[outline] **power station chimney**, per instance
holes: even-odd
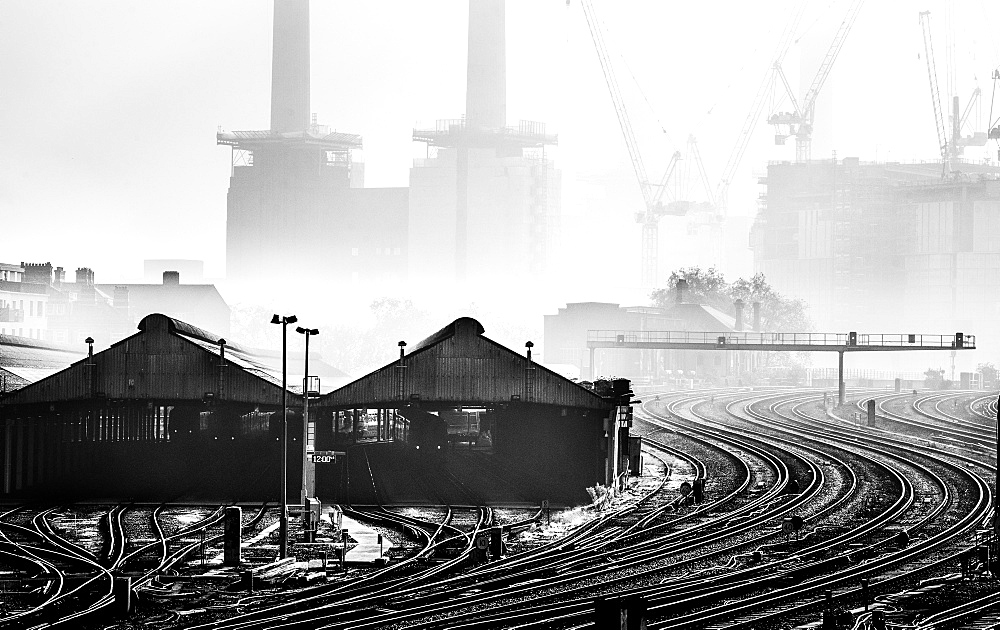
[[[469,0],[466,125],[475,129],[498,129],[506,126],[506,78],[505,55],[505,0]]]
[[[271,131],[277,132],[304,131],[310,127],[309,11],[309,0],[274,0],[271,102]]]

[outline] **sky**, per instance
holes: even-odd
[[[226,199],[231,149],[214,144],[216,130],[264,129],[268,127],[272,5],[269,0],[132,1],[0,0],[0,174],[0,262],[51,262],[58,266],[95,268],[99,283],[141,279],[144,258],[204,259],[208,277],[224,276]],[[711,183],[717,185],[794,2],[595,1],[643,159],[651,176],[658,177],[671,153],[695,133]],[[412,159],[424,153],[410,138],[413,127],[461,116],[464,109],[467,4],[460,0],[330,1],[311,4],[312,106],[322,124],[363,136],[366,186],[406,186]],[[560,137],[555,159],[563,172],[564,256],[583,256],[584,264],[623,263],[638,269],[639,226],[632,219],[643,203],[578,0],[507,0],[507,121],[542,120]],[[862,9],[819,100],[813,157],[857,156],[864,160],[933,160],[938,153],[917,11],[931,10],[939,76],[944,91],[945,1],[869,0]],[[954,3],[956,84],[962,102],[979,81],[985,118],[993,89],[990,72],[999,65],[1000,5],[982,0]],[[850,4],[848,0],[811,0],[784,67],[800,98]],[[793,159],[795,142],[775,147],[771,128],[760,122],[729,190],[730,215],[752,217],[767,160]],[[599,289],[583,287],[559,297],[567,299],[608,299]],[[683,237],[679,219],[664,219],[660,238]],[[778,93],[769,111],[790,109]]]

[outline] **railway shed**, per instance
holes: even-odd
[[[0,457],[1,497],[11,500],[52,496],[69,498],[106,497],[166,500],[193,497],[239,500],[275,499],[279,488],[281,374],[252,351],[227,342],[219,336],[158,313],[143,317],[136,333],[49,376],[0,397],[0,433],[4,441]],[[302,473],[296,458],[290,458],[289,479],[291,488]],[[301,414],[289,415],[289,434],[296,437],[296,417],[301,432]],[[300,397],[290,392],[290,406],[301,406]],[[289,443],[292,453],[300,445]]]
[[[409,481],[397,476],[426,477],[425,483],[448,476],[471,490],[469,499],[491,504],[513,498],[533,502],[547,499],[574,505],[587,500],[586,487],[608,483],[606,455],[614,439],[609,440],[607,430],[617,408],[613,401],[532,361],[530,341],[524,355],[485,337],[483,326],[473,318],[461,317],[406,351],[401,341],[399,359],[317,400],[317,449],[338,448],[348,453],[347,461],[333,466],[317,463],[316,494],[343,502],[365,503],[397,498],[378,495],[377,487],[392,488]],[[376,437],[388,444],[358,441],[357,422],[351,422],[351,433],[340,429],[358,417],[377,418]],[[476,409],[477,436],[457,436],[449,420]]]

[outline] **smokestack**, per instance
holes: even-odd
[[[743,319],[743,315],[744,303],[741,299],[737,299],[734,303],[735,311],[735,331],[744,331]]]
[[[754,301],[752,305],[753,309],[753,330],[760,332],[761,330],[761,303],[758,301]]]
[[[469,5],[466,123],[469,128],[496,129],[506,126],[505,22],[505,0],[470,0]]]
[[[277,132],[304,131],[310,126],[310,76],[309,53],[309,0],[274,0],[271,104],[271,131]]]
[[[676,288],[676,303],[680,304],[684,303],[684,294],[687,288],[687,284],[686,279],[682,278],[677,281]]]

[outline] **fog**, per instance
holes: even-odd
[[[240,285],[226,280],[226,218],[232,150],[215,142],[216,130],[267,129],[270,103],[272,1],[77,2],[5,0],[0,6],[0,129],[6,150],[0,156],[0,262],[40,262],[93,268],[102,284],[141,279],[146,258],[205,260],[205,275],[249,321],[253,313],[290,312],[324,325],[371,326],[379,320],[371,301],[382,296],[410,300],[422,315],[396,327],[415,342],[429,324],[461,313],[481,317],[488,334],[516,348],[541,335],[541,315],[575,300],[647,304],[649,289],[640,285],[640,227],[633,218],[644,204],[579,2],[508,1],[506,8],[506,121],[544,121],[559,140],[546,154],[560,171],[561,219],[547,275],[499,291],[485,282],[456,285],[430,278],[383,287],[334,285],[291,266]],[[595,2],[649,178],[658,179],[674,150],[685,151],[688,135],[696,135],[709,182],[717,186],[788,17],[799,2],[634,2]],[[364,187],[408,187],[413,160],[427,156],[426,146],[411,141],[412,131],[465,113],[467,1],[312,2],[311,6],[311,108],[322,125],[363,136]],[[945,3],[896,0],[864,5],[818,101],[812,158],[855,156],[870,161],[934,160],[939,156],[917,11],[931,10],[942,91],[946,52]],[[990,74],[1000,63],[1000,7],[982,0],[953,6],[955,91],[963,100],[977,85],[983,89],[982,118],[988,113],[993,87]],[[720,268],[730,280],[754,274],[749,248],[727,247],[725,255],[710,254],[687,218],[667,217],[660,221],[660,281],[674,269],[695,264]],[[772,127],[760,120],[730,184],[728,212],[738,230],[747,230],[758,209],[758,182],[769,160],[793,160],[795,139],[775,147]],[[810,2],[783,67],[800,99],[848,7],[848,0]],[[777,83],[764,114],[791,108]],[[996,144],[966,152],[968,158],[996,157]],[[705,200],[698,186],[691,184],[692,202]]]

